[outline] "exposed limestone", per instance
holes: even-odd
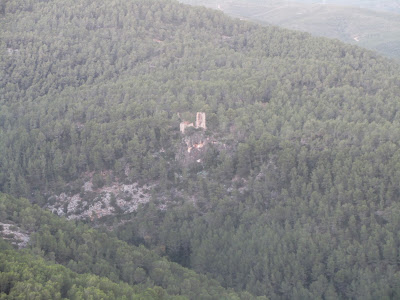
[[[124,169],[124,172],[125,176],[129,176],[130,172],[130,168],[128,164],[127,164]]]
[[[69,219],[75,219],[90,218],[91,220],[105,216],[123,213],[124,214],[133,212],[137,210],[139,205],[149,202],[151,198],[150,192],[154,185],[145,185],[140,187],[137,183],[129,184],[121,184],[116,182],[109,186],[103,187],[99,189],[93,190],[93,186],[91,181],[87,181],[83,186],[84,193],[69,196],[64,193],[54,197],[56,198],[54,204],[48,206],[48,209],[60,216],[65,216]]]
[[[85,192],[92,191],[93,191],[93,185],[91,181],[86,181],[88,182],[85,182],[84,186],[84,190]]]
[[[19,49],[7,48],[8,55],[13,55],[14,53],[17,54],[19,53]]]
[[[11,244],[15,245],[19,248],[24,248],[28,245],[30,238],[29,234],[18,227],[12,224],[2,223],[0,221],[0,225],[2,228],[1,232],[0,230],[0,235],[3,239],[11,241]]]
[[[189,164],[201,162],[204,154],[206,153],[208,144],[210,143],[210,139],[205,137],[204,132],[200,131],[199,132],[195,132],[189,136],[188,135],[183,138],[180,147],[176,156],[177,160],[184,165],[189,165]]]
[[[176,160],[184,166],[188,166],[192,164],[200,164],[204,162],[204,156],[211,147],[219,151],[229,152],[234,151],[232,147],[221,141],[215,136],[208,136],[205,131],[201,130],[199,131],[195,131],[183,136],[180,144],[176,152]]]

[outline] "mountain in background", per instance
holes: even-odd
[[[354,7],[364,8],[372,10],[392,12],[395,13],[400,13],[400,2],[397,0],[340,0],[322,0],[318,1],[308,0],[296,0],[296,2],[310,4],[323,3],[331,5],[349,6]]]
[[[277,25],[286,28],[309,32],[314,35],[340,39],[345,42],[355,44],[378,52],[389,57],[399,59],[400,55],[400,3],[396,1],[281,1],[234,0],[230,1],[185,0],[181,2],[197,5],[204,5],[215,9],[219,9],[233,16],[267,24]]]

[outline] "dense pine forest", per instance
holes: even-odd
[[[396,0],[363,0],[357,1],[345,0],[232,0],[179,0],[180,2],[192,5],[200,5],[220,10],[231,16],[263,24],[268,24],[290,29],[307,32],[313,35],[335,39],[375,51],[384,56],[400,60],[400,3]]]
[[[313,37],[308,34],[232,19],[217,11],[187,6],[172,0],[114,0],[102,2],[90,0],[7,0],[0,4],[0,191],[0,252],[0,299],[18,299],[34,291],[38,299],[400,299],[400,148],[400,65],[375,53],[334,40]],[[111,187],[133,185],[143,187],[142,201],[131,210],[120,204],[133,203],[130,195],[116,193]],[[196,112],[205,112],[207,129],[190,127],[182,134],[179,123],[195,121]],[[86,214],[96,201],[110,207],[108,214],[100,215],[94,210]],[[72,215],[70,199],[79,199]],[[29,241],[22,245],[17,237],[26,235]],[[106,202],[105,190],[112,196]]]

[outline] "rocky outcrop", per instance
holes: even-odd
[[[204,155],[207,149],[210,142],[210,138],[205,137],[205,133],[201,131],[197,131],[189,135],[183,136],[181,143],[177,152],[176,158],[182,165],[187,166],[194,163],[201,163]]]
[[[176,154],[176,160],[183,166],[188,166],[192,164],[202,164],[205,156],[208,150],[212,147],[220,151],[229,151],[228,146],[224,143],[212,136],[207,136],[204,131],[195,131],[189,135],[185,135],[182,139]]]
[[[109,186],[105,186],[94,190],[92,181],[87,181],[83,186],[83,193],[72,195],[70,196],[64,193],[51,197],[53,203],[48,205],[47,208],[58,215],[67,217],[67,219],[79,219],[90,218],[91,220],[103,217],[108,215],[123,214],[131,213],[137,210],[139,205],[149,202],[151,198],[151,190],[154,185],[148,185],[140,186],[136,183],[130,184],[123,184],[116,182]]]
[[[19,248],[24,248],[28,245],[30,238],[29,233],[25,231],[13,224],[3,223],[0,222],[0,237],[11,242],[11,243]]]

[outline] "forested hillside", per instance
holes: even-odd
[[[168,0],[118,0],[102,2],[90,0],[68,0],[28,1],[8,0],[0,8],[0,190],[15,196],[23,196],[43,207],[55,207],[56,212],[71,218],[69,201],[61,203],[59,199],[77,199],[77,212],[89,211],[97,201],[106,207],[111,202],[110,214],[102,217],[94,212],[85,216],[86,224],[67,221],[11,196],[2,196],[0,222],[15,225],[31,234],[27,251],[70,268],[64,272],[91,273],[108,278],[116,284],[123,282],[150,288],[161,286],[169,296],[181,295],[193,299],[252,299],[253,295],[271,299],[388,299],[400,297],[399,245],[400,211],[399,169],[400,165],[400,66],[372,52],[339,42],[269,26],[265,27],[226,17],[221,12],[187,6]],[[114,186],[146,186],[145,200],[130,210],[124,208],[134,195],[116,194]],[[208,129],[190,128],[183,134],[179,129],[182,121],[193,122],[196,112],[205,112]],[[90,229],[91,224],[103,229]]]
[[[25,253],[19,253],[10,249],[1,239],[0,242],[0,299],[104,299],[140,299],[144,300],[163,299],[179,299],[170,297],[161,289],[148,289],[145,291],[141,291],[126,284],[116,284],[105,278],[101,278],[93,275],[79,275],[70,271],[64,267],[46,262],[42,259],[36,257]]]
[[[37,206],[33,206],[26,200],[0,194],[0,205],[1,211],[0,222],[13,224],[31,233],[29,246],[22,255],[11,251],[4,252],[7,248],[0,244],[0,297],[9,295],[12,300],[27,293],[31,296],[33,291],[37,292],[38,299],[183,299],[256,299],[248,293],[242,293],[240,298],[232,291],[225,290],[215,281],[166,260],[153,251],[149,251],[142,246],[138,247],[130,246],[114,237],[112,233],[98,231],[85,224],[69,222],[41,209]],[[51,262],[46,264],[43,258]],[[55,264],[65,265],[67,268]],[[99,276],[87,275],[91,273]]]
[[[202,5],[220,10],[229,15],[263,24],[271,24],[289,29],[307,32],[314,35],[337,39],[375,51],[388,57],[400,60],[400,3],[394,0],[382,1],[334,1],[324,0],[319,1],[311,0],[218,0],[180,0],[180,2],[195,5]]]

